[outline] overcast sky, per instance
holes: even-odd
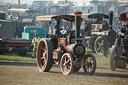
[[[45,1],[43,0],[20,0],[21,4],[27,3],[28,4],[32,3],[34,1]],[[17,4],[18,2],[18,0],[0,0],[1,1],[8,3],[10,3]],[[54,1],[54,2],[61,1],[66,1],[64,0],[53,0]],[[74,1],[83,2],[83,0],[82,0],[75,0]],[[67,0],[69,1],[73,1],[73,0]],[[91,1],[89,0],[84,0],[87,1]],[[48,1],[52,1],[52,0],[51,0]],[[48,0],[46,0],[47,2]]]
[[[21,4],[26,4],[24,3],[30,4],[34,1],[49,1],[47,0],[20,0]],[[6,2],[4,3],[9,3],[18,4],[18,0],[0,0],[1,1]],[[85,4],[87,1],[87,3],[92,0],[68,0],[69,1],[75,1],[79,3],[83,3],[81,2],[85,1]],[[50,1],[54,1],[55,4],[57,1],[66,1],[64,0],[48,0]],[[98,0],[101,1],[108,1],[106,0]]]

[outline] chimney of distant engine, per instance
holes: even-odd
[[[113,21],[113,11],[110,11],[109,14],[109,26],[110,24],[109,28],[112,29]]]
[[[81,14],[83,13],[79,12],[74,13],[75,15],[75,34],[76,42],[78,43],[80,36],[80,32],[81,20]]]
[[[18,0],[18,3],[20,9],[20,0]]]

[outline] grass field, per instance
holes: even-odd
[[[4,55],[0,55],[0,62],[17,62],[30,63],[35,63],[35,59],[32,59],[31,56],[31,52],[29,52],[29,54],[28,52],[26,56],[21,56],[16,53],[4,53]]]
[[[33,60],[31,57],[32,52],[28,52],[26,56],[21,56],[16,53],[4,53],[4,55],[0,55],[0,62],[16,62],[29,63],[36,63],[36,59],[34,58]],[[97,58],[101,58],[104,56],[102,55],[98,55],[95,53],[91,53],[93,52],[89,49],[85,52],[88,53],[92,54]]]

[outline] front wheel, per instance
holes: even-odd
[[[85,73],[85,74],[90,75],[94,74],[94,73],[96,69],[96,61],[95,56],[91,54],[87,54],[86,56],[85,54],[85,58],[83,62],[83,69]]]
[[[60,66],[61,70],[64,75],[68,75],[73,72],[73,68],[74,64],[72,55],[68,53],[67,53],[63,54],[63,55],[60,62]]]
[[[115,71],[116,67],[116,62],[117,64],[116,59],[116,46],[115,45],[113,46],[112,47],[110,54],[110,67],[112,71]]]

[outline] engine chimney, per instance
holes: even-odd
[[[113,11],[110,11],[109,14],[109,26],[110,24],[109,28],[112,29],[113,21]]]
[[[80,36],[80,32],[81,20],[81,15],[82,13],[81,12],[77,12],[73,14],[75,14],[75,30],[76,28],[75,33],[76,42],[78,43]]]

